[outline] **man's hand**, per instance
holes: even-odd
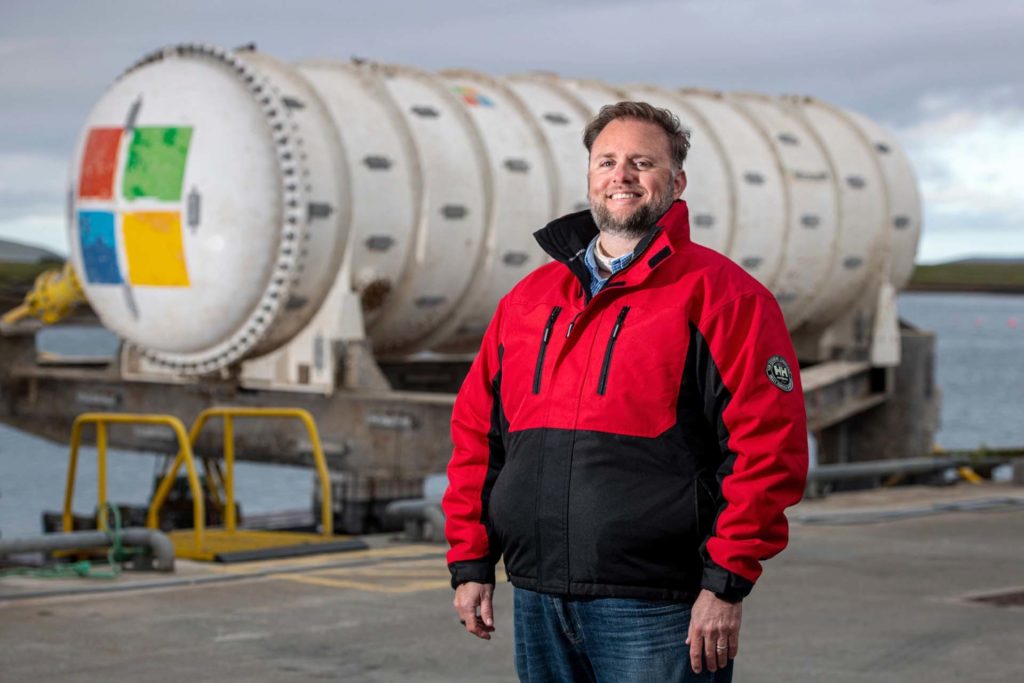
[[[494,631],[493,610],[492,598],[495,584],[485,584],[474,582],[468,582],[460,585],[456,588],[453,604],[461,622],[468,632],[482,639],[487,640],[491,638],[490,633]]]
[[[692,607],[688,636],[686,642],[689,646],[691,666],[695,673],[702,673],[702,657],[709,671],[714,672],[727,666],[729,660],[735,658],[738,652],[738,641],[742,612],[742,603],[733,604],[717,598],[713,592],[703,589]]]

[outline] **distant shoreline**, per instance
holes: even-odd
[[[1024,260],[1016,259],[968,259],[949,263],[930,265],[918,265],[904,291],[913,292],[958,292],[1024,294]]]
[[[1024,294],[1024,286],[1020,285],[996,284],[939,283],[916,283],[912,282],[902,289],[900,293],[979,293],[1002,294]]]

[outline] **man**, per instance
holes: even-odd
[[[784,548],[788,534],[784,508],[800,500],[807,468],[806,422],[796,359],[779,307],[769,292],[730,260],[690,241],[686,203],[676,200],[687,184],[682,167],[690,141],[672,113],[637,101],[605,106],[585,130],[590,210],[558,218],[535,235],[554,260],[531,273],[502,299],[455,403],[452,426],[454,445],[444,503],[455,609],[468,632],[487,640],[494,629],[494,567],[501,555],[514,588],[516,668],[522,681],[638,681],[729,680],[738,649],[742,602],[761,572],[760,562]]]

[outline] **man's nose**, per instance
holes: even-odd
[[[628,164],[620,164],[616,166],[614,174],[614,179],[619,182],[624,183],[630,183],[636,181],[636,171]]]

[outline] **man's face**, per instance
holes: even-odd
[[[598,228],[603,232],[631,238],[639,237],[666,212],[686,186],[685,173],[674,168],[671,158],[668,137],[661,127],[653,123],[631,119],[616,119],[607,125],[595,139],[591,149],[588,176],[588,191],[591,210]]]

